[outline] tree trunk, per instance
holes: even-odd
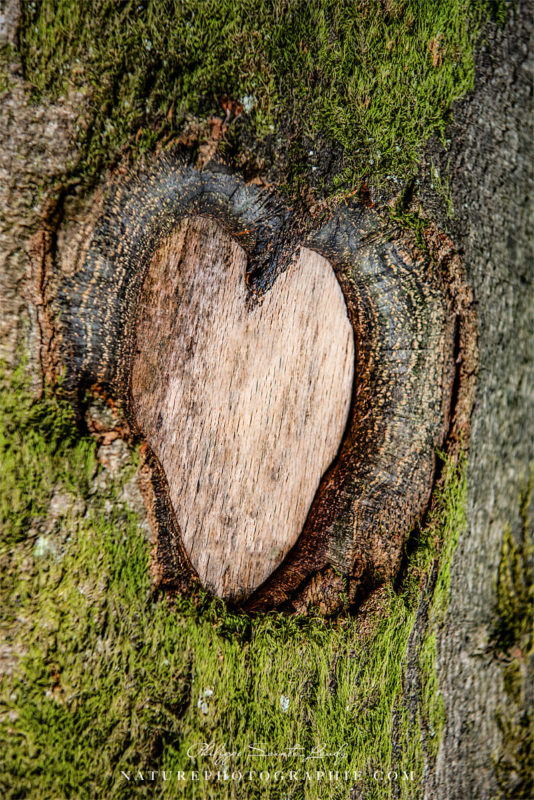
[[[445,708],[445,723],[437,759],[426,749],[425,798],[512,797],[525,765],[516,753],[527,738],[524,707],[532,706],[532,653],[520,642],[511,655],[496,644],[496,587],[507,525],[520,544],[520,499],[533,455],[532,174],[534,137],[531,125],[532,5],[521,3],[502,28],[489,24],[478,50],[475,89],[455,107],[446,147],[434,140],[427,145],[415,191],[429,220],[423,248],[373,209],[354,202],[325,218],[311,219],[285,204],[274,189],[260,190],[212,162],[199,179],[204,153],[193,163],[167,156],[150,159],[137,176],[102,175],[97,190],[80,195],[68,188],[67,173],[76,157],[77,103],[65,100],[46,106],[29,103],[19,65],[14,58],[0,105],[1,232],[2,357],[10,364],[28,355],[34,383],[59,381],[84,425],[105,445],[118,438],[143,442],[142,484],[147,514],[155,532],[152,572],[163,589],[195,593],[199,585],[248,611],[347,613],[374,616],[373,597],[403,578],[408,537],[428,512],[437,475],[435,449],[446,448],[454,455],[467,443],[476,364],[471,288],[477,315],[479,362],[469,444],[467,520],[452,561],[449,608],[437,635],[435,667]],[[422,647],[430,628],[431,581],[423,593],[405,657],[404,701],[428,738],[426,723],[417,719]],[[15,43],[18,3],[8,2],[4,14],[4,42]],[[83,394],[89,388],[112,408],[112,423],[103,421]],[[504,657],[518,667],[522,697],[508,693]],[[57,188],[39,205],[36,199],[42,182],[53,177]],[[187,389],[173,381],[173,370],[190,377]],[[275,473],[283,464],[289,477],[283,487]],[[237,484],[226,474],[229,462],[240,477]],[[239,383],[237,408],[231,400],[235,382]]]
[[[533,455],[534,430],[532,412],[533,362],[532,221],[534,145],[532,122],[532,4],[524,2],[502,30],[489,28],[479,51],[474,92],[455,108],[455,122],[446,136],[451,142],[446,152],[437,143],[427,151],[424,200],[430,213],[449,231],[465,262],[475,298],[479,328],[480,364],[469,459],[468,524],[454,557],[449,612],[439,640],[438,673],[446,705],[447,723],[435,774],[427,776],[427,796],[444,798],[491,797],[496,790],[493,760],[503,755],[502,729],[496,724],[498,708],[510,707],[510,697],[503,691],[503,669],[489,647],[495,627],[495,590],[503,532],[509,524],[518,536],[521,487],[526,486]],[[440,175],[448,177],[454,219],[449,221],[429,196],[430,164],[437,165]],[[525,708],[532,705],[532,681],[525,678]],[[523,668],[532,676],[532,655],[523,654]]]

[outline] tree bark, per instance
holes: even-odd
[[[455,121],[446,135],[451,145],[445,150],[435,142],[427,151],[423,181],[425,206],[443,228],[448,230],[465,263],[473,290],[478,315],[480,360],[469,460],[468,487],[468,525],[454,557],[449,614],[439,639],[437,667],[447,715],[445,733],[435,771],[427,774],[427,798],[493,797],[497,791],[494,763],[504,748],[495,711],[510,704],[503,689],[502,668],[489,649],[495,622],[495,585],[504,529],[509,525],[518,533],[521,488],[526,485],[533,457],[534,419],[532,414],[534,333],[533,258],[533,190],[534,134],[532,125],[533,25],[533,3],[522,2],[502,29],[490,25],[479,48],[474,92],[454,108]],[[454,219],[450,220],[430,189],[432,164],[449,182]],[[530,674],[524,685],[532,687],[532,660],[523,666]],[[524,700],[532,705],[532,689]]]
[[[519,495],[533,456],[534,427],[532,414],[533,354],[532,237],[533,130],[531,125],[532,3],[520,2],[502,29],[489,25],[478,53],[475,91],[455,108],[447,149],[437,142],[429,143],[422,166],[418,191],[427,213],[439,231],[446,232],[466,268],[478,315],[480,360],[469,453],[468,525],[454,555],[449,612],[439,635],[436,667],[446,712],[446,723],[437,762],[429,758],[425,777],[425,797],[452,800],[470,797],[490,798],[500,791],[494,766],[504,746],[496,712],[508,702],[503,683],[502,666],[491,647],[495,621],[495,585],[505,527],[519,528]],[[55,247],[56,262],[79,263],[87,253],[86,235],[102,212],[102,197],[67,197],[60,213],[74,225],[74,234],[65,235],[54,215],[57,203],[43,209],[36,203],[42,179],[64,176],[75,155],[76,109],[66,101],[50,106],[29,104],[20,72],[15,65],[9,77],[10,85],[0,104],[0,187],[3,217],[0,235],[2,318],[1,356],[14,364],[21,353],[30,353],[34,375],[39,375],[41,357],[52,370],[58,365],[54,329],[43,307],[58,288],[51,285],[50,256]],[[416,486],[417,502],[399,507],[397,515],[405,517],[401,534],[393,536],[395,569],[385,570],[390,580],[398,568],[406,533],[426,507],[435,467],[432,462],[422,478],[402,477],[399,485]],[[170,530],[173,512],[162,489],[166,476],[147,458],[146,482],[154,516]],[[422,603],[407,655],[406,698],[407,704],[418,691],[417,653],[426,629],[426,598]],[[297,565],[307,563],[308,552],[298,552],[278,586],[297,587],[312,574],[340,561],[326,559],[301,573]],[[185,562],[172,538],[160,541],[160,560],[173,576],[183,570]],[[383,541],[375,540],[367,553],[358,553],[365,565],[365,580],[354,585],[354,599],[375,568],[390,557],[379,550]],[[332,572],[319,584],[307,584],[308,599],[314,602],[334,584],[333,595],[339,592]],[[469,404],[465,397],[454,428],[456,437],[465,427]],[[436,168],[447,190],[447,203],[442,202],[434,190]],[[288,596],[277,588],[264,596],[285,602]],[[5,27],[3,38],[13,41],[15,24]],[[470,394],[473,375],[465,375],[464,392]],[[10,3],[6,19],[16,18],[16,4]],[[445,440],[441,428],[428,449]],[[437,428],[452,415],[440,410]],[[335,254],[325,246],[322,256],[335,262]],[[532,669],[532,661],[521,665],[525,672]],[[169,582],[167,573],[159,575],[161,583]],[[534,703],[530,688],[525,702]],[[43,215],[48,219],[48,229],[42,227]],[[41,352],[41,342],[47,343],[47,353]],[[352,569],[356,557],[347,557]],[[295,601],[299,611],[306,603]]]

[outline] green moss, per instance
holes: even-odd
[[[215,113],[221,115],[226,97],[241,105],[244,112],[227,132],[223,148],[229,157],[254,161],[270,158],[281,165],[281,180],[289,182],[293,189],[313,186],[319,191],[344,192],[365,182],[398,184],[415,173],[422,146],[431,134],[441,135],[450,116],[450,105],[473,86],[475,41],[487,18],[501,14],[504,2],[456,0],[373,0],[345,3],[334,0],[125,0],[44,0],[24,5],[20,39],[25,75],[36,97],[57,97],[77,91],[86,94],[80,121],[81,173],[94,176],[127,146],[140,151],[175,137],[192,117],[204,119]]]
[[[528,485],[521,498],[520,507],[521,526],[517,542],[515,541],[510,528],[506,529],[503,539],[496,589],[497,603],[497,621],[494,636],[495,648],[499,651],[508,654],[515,646],[528,655],[533,652],[534,644],[534,589],[533,548],[529,514],[532,492],[532,475]]]
[[[421,673],[423,677],[422,684],[422,718],[424,723],[426,735],[426,753],[436,759],[445,722],[445,712],[444,703],[439,688],[435,668],[437,653],[436,635],[433,631],[426,636],[420,653],[419,662]]]
[[[444,535],[448,554],[463,518],[457,508],[463,501],[463,478],[450,470],[431,519],[413,549],[402,587],[383,596],[374,625],[364,633],[358,620],[348,617],[334,623],[271,614],[252,617],[229,613],[222,603],[204,596],[167,601],[151,594],[148,569],[149,547],[135,517],[121,499],[121,488],[136,470],[133,462],[106,489],[95,493],[92,480],[99,468],[94,442],[77,435],[69,410],[52,399],[31,402],[21,369],[11,379],[4,373],[0,409],[0,427],[5,479],[1,484],[2,524],[0,557],[5,571],[0,600],[0,622],[4,635],[4,674],[0,687],[1,782],[4,798],[141,797],[156,792],[158,797],[177,797],[176,782],[157,779],[157,789],[148,780],[148,770],[217,769],[207,758],[197,764],[188,758],[188,749],[197,742],[212,742],[243,753],[252,744],[280,751],[297,744],[309,750],[320,745],[342,755],[303,763],[294,753],[280,763],[266,757],[230,759],[229,768],[245,770],[312,770],[359,771],[358,782],[369,800],[390,797],[391,782],[372,775],[397,770],[399,798],[419,798],[424,756],[419,721],[425,719],[439,737],[441,713],[432,665],[432,643],[428,639],[422,663],[420,697],[415,715],[403,698],[406,647],[416,618],[421,584],[429,576]],[[255,780],[242,785],[188,781],[179,797],[347,798],[353,782],[286,781],[286,785]],[[83,510],[62,513],[49,537],[60,547],[36,547],[40,524],[48,522],[50,500],[59,490],[83,501]],[[438,606],[444,601],[448,578],[441,576],[437,583]],[[139,769],[147,782],[133,780]]]
[[[399,194],[394,204],[389,211],[389,218],[392,223],[401,229],[410,232],[413,236],[421,252],[428,253],[428,249],[425,238],[424,233],[429,224],[429,219],[424,214],[420,205],[414,201],[414,191],[415,181],[409,180],[404,186],[402,190]]]
[[[465,509],[467,488],[467,462],[463,456],[458,466],[454,467],[445,461],[443,479],[435,495],[435,501],[424,531],[424,536],[432,542],[428,549],[433,549],[437,556],[436,563],[437,568],[433,586],[429,592],[426,629],[422,637],[419,653],[419,666],[421,685],[421,719],[425,736],[424,744],[427,760],[436,759],[446,719],[444,703],[441,694],[435,670],[437,655],[437,637],[439,629],[443,626],[448,605],[450,588],[450,568],[460,532],[465,529],[466,523]],[[431,580],[427,569],[424,574]]]
[[[14,47],[10,44],[0,44],[0,97],[10,88],[11,80],[9,66],[14,56]]]
[[[454,219],[455,215],[450,184],[450,179],[448,174],[449,170],[449,163],[445,170],[445,174],[440,174],[439,168],[432,162],[431,169],[431,183],[432,187],[441,198],[447,210],[447,215],[450,219]]]
[[[20,401],[27,391],[27,379],[22,365],[9,380],[4,372],[0,373],[0,389],[2,393],[2,406],[3,424],[0,430],[0,461],[3,467],[0,494],[0,522],[6,545],[25,538],[33,520],[46,514],[51,493],[56,483],[61,483],[66,490],[78,495],[85,495],[88,490],[90,476],[94,470],[94,444],[87,440],[78,438],[70,408],[46,397],[39,402]]]
[[[534,795],[534,712],[525,695],[526,684],[531,679],[534,648],[534,582],[532,534],[529,513],[531,503],[533,479],[531,474],[529,482],[520,499],[520,529],[517,538],[513,537],[511,529],[507,528],[504,534],[496,587],[496,621],[493,638],[494,652],[503,664],[503,686],[507,701],[506,706],[497,710],[497,720],[502,737],[501,750],[494,762],[498,784],[504,798],[526,800]]]

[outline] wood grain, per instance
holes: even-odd
[[[354,369],[354,343],[343,294],[328,260],[307,248],[298,248],[288,267],[261,299],[252,299],[244,278],[248,259],[243,249],[212,219],[187,217],[159,246],[148,269],[139,299],[131,383],[132,406],[137,425],[163,468],[184,547],[204,586],[225,599],[242,600],[267,579],[297,540],[322,477],[338,451],[349,413]]]

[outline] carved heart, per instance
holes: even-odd
[[[61,377],[62,392],[83,415],[81,399],[93,390],[118,408],[121,432],[145,440],[141,477],[154,540],[151,564],[155,587],[184,592],[196,590],[195,570],[206,587],[252,611],[283,609],[305,612],[312,607],[332,615],[347,604],[354,605],[398,572],[406,539],[427,508],[435,476],[436,449],[442,448],[451,430],[465,432],[471,406],[476,358],[476,329],[469,290],[453,258],[431,263],[414,249],[411,241],[373,212],[357,204],[342,205],[318,227],[264,188],[246,183],[223,168],[199,171],[166,154],[135,176],[117,179],[78,261],[65,264],[60,281],[54,275],[55,260],[37,251],[42,303],[39,308],[44,373]],[[348,418],[353,369],[358,382]]]
[[[196,217],[185,219],[159,246],[148,268],[140,294],[136,326],[136,347],[131,378],[133,410],[138,427],[162,466],[168,483],[169,495],[188,555],[203,584],[221,597],[243,600],[268,578],[297,540],[322,477],[338,451],[349,413],[354,369],[353,335],[340,286],[328,261],[308,248],[298,249],[288,268],[258,302],[251,302],[245,278],[247,258],[240,246],[214,221]]]

